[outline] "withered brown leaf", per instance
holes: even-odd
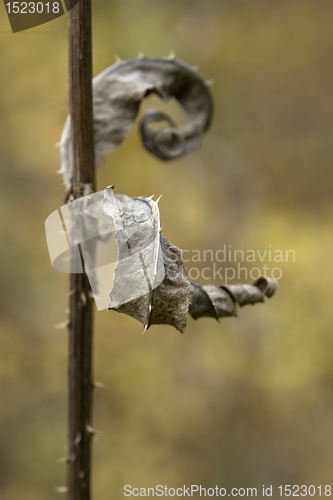
[[[168,100],[174,96],[183,108],[189,119],[189,123],[179,129],[174,121],[167,115],[157,110],[148,110],[141,121],[140,130],[145,148],[164,161],[177,158],[191,150],[195,150],[199,147],[202,134],[206,131],[211,121],[213,106],[209,89],[203,79],[189,66],[181,61],[164,58],[146,58],[129,59],[112,65],[93,79],[93,101],[95,156],[95,166],[101,165],[109,153],[122,143],[128,134],[137,117],[142,99],[153,92],[158,95],[164,100]],[[61,168],[66,186],[70,187],[71,173],[70,117],[67,118],[60,142],[61,148]],[[159,130],[149,127],[150,122],[159,121],[167,122],[168,126]]]
[[[188,295],[190,286],[181,257],[181,252],[166,239],[161,233],[159,209],[157,203],[149,198],[133,198],[123,195],[114,195],[112,188],[107,188],[104,195],[103,206],[104,213],[112,217],[115,228],[115,237],[118,247],[117,265],[115,270],[113,287],[110,293],[110,303],[109,308],[133,317],[141,322],[146,330],[151,324],[170,324],[182,332],[185,330],[188,307]]]
[[[256,279],[251,285],[245,284],[235,284],[220,286],[207,285],[205,286],[198,285],[197,283],[191,282],[189,297],[190,302],[189,313],[195,320],[202,317],[213,317],[218,320],[219,318],[229,316],[237,316],[237,304],[242,307],[249,304],[253,304],[264,301],[265,296],[269,298],[273,296],[277,288],[277,281],[267,277],[261,276]]]
[[[195,319],[203,317],[212,317],[218,320],[223,316],[237,316],[237,307],[264,301],[264,296],[270,297],[276,292],[277,282],[271,278],[261,277],[255,280],[251,285],[243,284],[234,284],[222,286],[207,285],[203,286],[188,280],[186,270],[181,257],[181,251],[171,243],[161,232],[160,216],[157,202],[149,198],[133,198],[123,195],[114,195],[112,188],[107,188],[104,195],[103,206],[104,213],[112,217],[116,231],[115,237],[118,247],[118,255],[113,287],[110,293],[110,303],[109,308],[126,314],[140,321],[144,326],[144,330],[155,324],[167,324],[173,326],[181,332],[185,331],[188,313]]]

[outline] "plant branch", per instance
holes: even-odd
[[[87,275],[83,274],[71,274],[70,283],[69,362],[68,370],[69,384],[69,469],[68,480],[69,500],[90,500],[92,399],[93,386],[92,381],[92,364],[93,300]],[[71,122],[71,163],[72,179],[69,200],[76,199],[95,190],[94,144],[93,133],[92,96],[92,54],[91,31],[91,7],[90,0],[80,0],[69,12],[69,98]]]

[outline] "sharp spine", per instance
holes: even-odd
[[[93,383],[92,381],[93,387],[98,388],[105,388],[106,386],[106,385],[100,382],[96,381],[94,381]]]
[[[54,488],[55,492],[60,493],[67,493],[69,492],[69,488],[66,486],[59,486],[61,487],[56,487]]]
[[[95,429],[89,424],[87,424],[86,427],[86,431],[93,435],[97,434],[101,434],[101,431],[99,431]]]
[[[205,82],[205,83],[207,87],[210,87],[214,85],[215,84],[215,80],[214,79],[210,79]]]
[[[70,323],[69,319],[68,319],[63,322],[56,324],[55,327],[57,329],[67,329],[65,328],[69,327]]]
[[[78,445],[81,441],[82,437],[81,433],[79,432],[76,437],[74,441],[74,445]]]

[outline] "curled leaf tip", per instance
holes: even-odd
[[[241,284],[236,284],[220,286],[216,286],[210,285],[204,286],[191,282],[189,298],[190,303],[189,314],[195,319],[202,317],[213,317],[217,319],[228,316],[237,316],[237,306],[242,307],[249,304],[253,305],[260,302],[264,302],[264,296],[269,298],[273,296],[278,286],[277,281],[267,277],[261,276],[254,281],[251,285]]]
[[[101,165],[109,153],[121,144],[128,134],[137,117],[142,100],[152,92],[167,101],[174,97],[183,108],[188,118],[188,123],[179,128],[173,119],[159,110],[148,110],[144,115],[139,126],[143,143],[146,149],[159,158],[166,161],[178,158],[190,151],[196,150],[200,145],[202,135],[208,128],[211,122],[213,110],[212,98],[205,82],[190,66],[173,58],[149,58],[139,54],[138,58],[123,61],[117,56],[116,62],[93,79],[93,104],[95,155],[95,166]],[[61,138],[61,162],[65,183],[68,188],[71,182],[72,172],[70,130],[70,118],[68,117],[65,124]],[[155,122],[166,122],[166,127],[157,130],[150,126]]]

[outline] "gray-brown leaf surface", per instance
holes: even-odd
[[[163,160],[168,160],[179,157],[191,150],[195,150],[199,147],[202,134],[208,127],[211,121],[213,105],[210,93],[205,83],[191,67],[180,61],[166,58],[138,58],[117,63],[111,66],[94,78],[93,83],[93,101],[95,156],[96,167],[102,164],[108,154],[122,143],[129,132],[136,119],[142,99],[151,93],[155,93],[165,100],[175,97],[184,109],[189,119],[189,123],[179,129],[174,121],[167,115],[157,110],[148,110],[141,121],[140,129],[144,145],[152,153]],[[68,116],[61,138],[61,168],[66,186],[69,187],[71,176],[70,139],[70,120]],[[159,121],[167,122],[168,126],[160,130],[155,130],[149,127],[150,122]]]
[[[110,293],[110,308],[129,315],[140,321],[146,330],[151,324],[170,324],[181,331],[185,331],[188,308],[189,283],[181,257],[181,252],[168,241],[161,233],[159,209],[157,203],[149,198],[133,198],[123,195],[114,195],[112,187],[105,189],[103,204],[103,210],[106,215],[112,217],[115,228],[115,237],[118,247],[117,265],[115,270],[113,287]]]
[[[265,296],[269,298],[273,296],[277,288],[277,281],[263,276],[256,279],[251,285],[243,284],[234,284],[222,286],[214,286],[210,285],[202,286],[192,281],[189,296],[190,304],[189,313],[195,320],[202,317],[213,317],[218,320],[219,318],[229,316],[237,316],[237,304],[241,306],[263,302]]]
[[[141,322],[144,326],[144,330],[155,324],[165,324],[173,326],[183,334],[186,328],[189,303],[189,297],[190,283],[188,279],[184,265],[181,259],[181,251],[169,242],[165,236],[161,233],[161,245],[165,269],[165,277],[162,283],[155,289],[151,292],[121,306],[113,309],[133,317]]]
[[[103,203],[103,212],[113,219],[115,230],[115,238],[118,248],[117,265],[115,271],[113,288],[110,295],[111,297],[110,308],[116,308],[125,303],[149,293],[161,283],[165,274],[160,245],[160,219],[158,206],[156,202],[149,198],[131,198],[125,195],[114,195],[113,187],[105,188]]]

